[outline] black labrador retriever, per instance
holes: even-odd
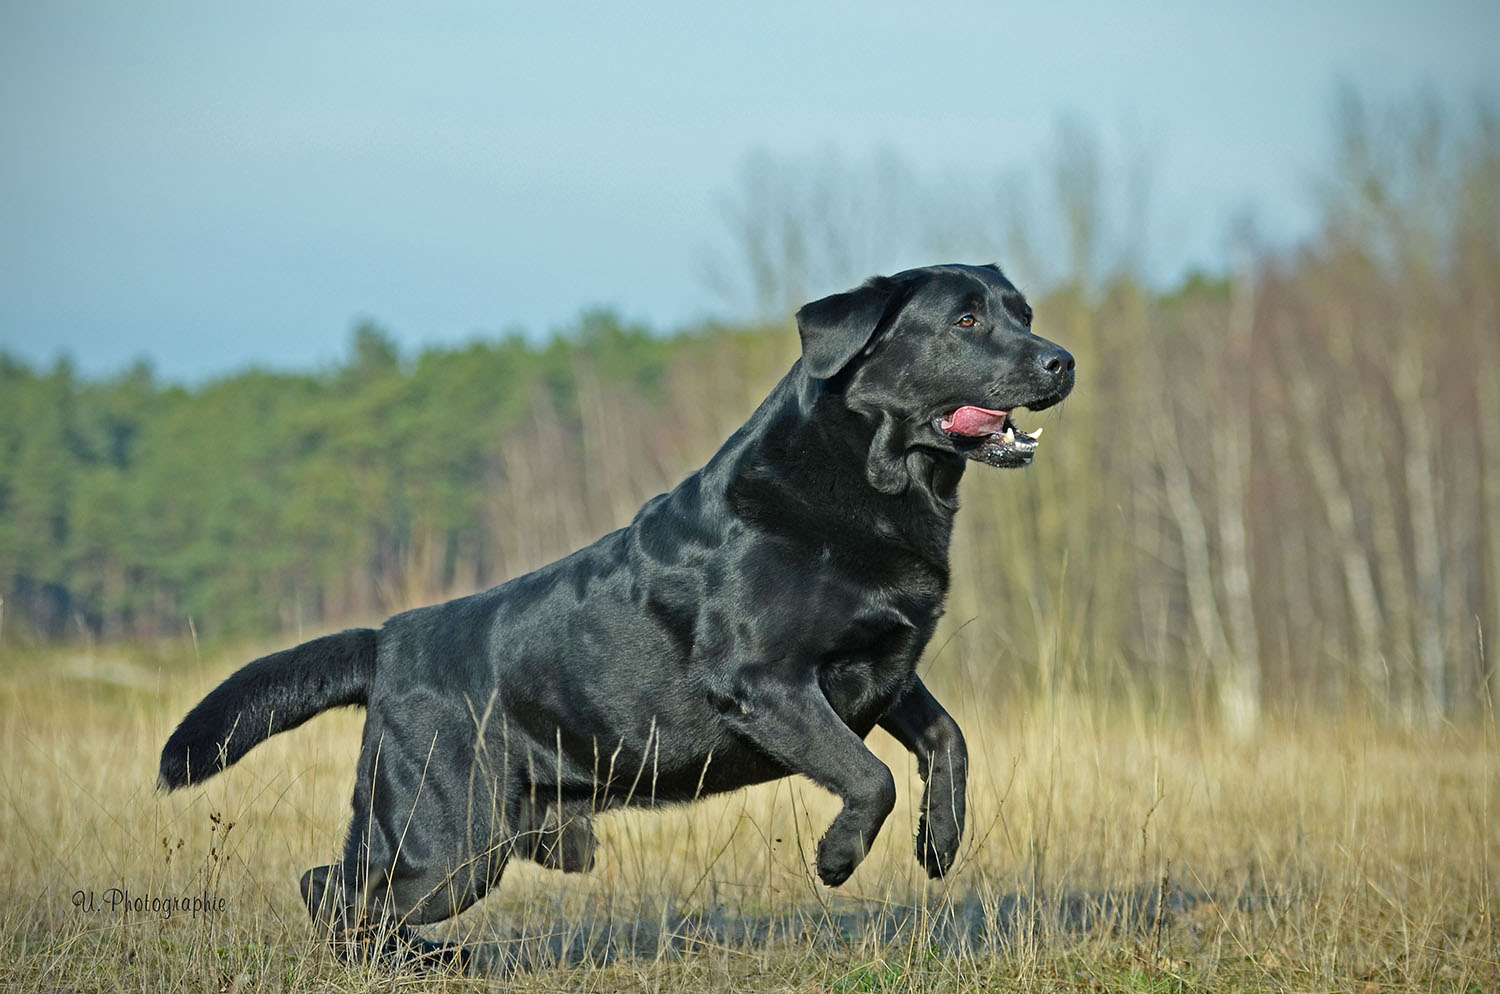
[[[1074,384],[1074,358],[1030,331],[1032,310],[995,266],[946,265],[907,271],[807,304],[796,313],[803,354],[750,419],[701,470],[643,506],[630,525],[561,560],[482,593],[396,615],[379,628],[346,630],[250,662],[188,713],[163,748],[159,785],[170,790],[212,777],[268,737],[341,705],[368,708],[344,861],[304,874],[301,890],[312,913],[344,955],[426,956],[462,962],[463,950],[421,940],[408,926],[444,920],[469,906],[495,884],[512,854],[569,871],[592,866],[591,814],[613,806],[680,802],[800,773],[838,796],[844,805],[817,847],[817,873],[828,886],[843,883],[861,861],[895,802],[894,776],[861,741],[878,724],[914,753],[926,784],[915,855],[934,878],[949,871],[959,847],[965,812],[966,748],[960,729],[914,673],[943,608],[958,484],[969,459],[994,467],[1026,466],[1038,443],[1010,419],[1015,408],[1039,410],[1062,401]]]

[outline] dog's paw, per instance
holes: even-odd
[[[556,827],[544,837],[540,861],[546,867],[567,872],[586,872],[593,869],[595,862],[596,838],[592,830],[591,819],[581,814],[570,814],[561,825]]]
[[[854,833],[835,835],[831,830],[818,844],[817,872],[822,882],[831,887],[838,886],[847,880],[864,857],[865,849],[858,834]]]
[[[915,844],[917,859],[931,878],[937,879],[946,876],[951,869],[957,854],[961,834],[950,818],[939,818],[930,820],[925,813],[920,819]]]
[[[961,842],[965,817],[965,768],[962,764],[956,768],[944,765],[933,770],[922,799],[922,810],[915,841],[916,858],[932,879],[946,876],[954,864]]]
[[[343,884],[342,867],[335,865],[326,865],[310,869],[301,877],[300,886],[304,902],[314,921],[321,929],[330,933],[348,929],[352,927]]]
[[[595,861],[596,840],[587,808],[549,805],[540,813],[536,807],[528,807],[525,812],[532,820],[527,830],[517,836],[518,853],[524,858],[528,858],[548,868],[568,872],[586,872],[593,868]]]

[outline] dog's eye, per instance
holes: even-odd
[[[960,327],[969,328],[975,326],[977,320],[975,316],[971,314],[966,314],[957,320],[956,325]]]

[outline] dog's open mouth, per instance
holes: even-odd
[[[1016,426],[1008,410],[994,410],[973,406],[965,406],[934,420],[934,426],[952,439],[960,452],[969,458],[995,467],[1006,468],[1024,466],[1030,463],[1035,454],[1042,431],[1039,427],[1034,434],[1028,434]]]

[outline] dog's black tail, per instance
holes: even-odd
[[[369,689],[375,673],[378,632],[371,629],[350,629],[257,659],[234,673],[191,710],[168,740],[161,755],[158,788],[170,790],[202,782],[242,758],[253,747],[273,735],[297,727],[321,712],[340,706],[367,705]]]

